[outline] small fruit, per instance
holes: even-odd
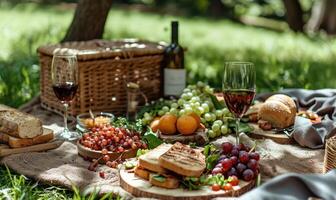
[[[241,163],[238,163],[236,167],[238,173],[241,174],[242,174],[247,167],[245,167],[247,166]]]
[[[239,154],[239,158],[240,162],[246,164],[249,160],[249,154],[245,151],[240,151]]]
[[[177,119],[175,115],[169,114],[165,114],[160,118],[158,128],[163,134],[169,134],[171,135],[176,133],[176,123]]]
[[[233,189],[232,184],[228,183],[224,185],[223,188],[223,189],[229,191],[227,190],[232,190]]]
[[[215,191],[219,191],[221,187],[219,186],[221,185],[215,184],[212,185],[212,190]]]
[[[258,166],[258,162],[254,159],[250,159],[252,160],[249,160],[247,164],[248,168],[252,169],[254,172],[256,170]]]
[[[222,168],[225,173],[227,171],[232,167],[232,163],[230,159],[227,158],[225,159],[221,162],[222,164]]]
[[[242,175],[243,179],[243,180],[247,181],[251,181],[252,180],[254,176],[254,172],[250,169],[246,169],[243,173]]]
[[[238,158],[236,156],[232,156],[230,159],[231,161],[233,166],[235,166],[238,162]]]
[[[254,152],[252,152],[252,154],[251,152],[249,156],[251,159],[255,159],[257,162],[260,158],[260,155],[258,153]]]
[[[151,122],[150,127],[151,128],[153,132],[157,132],[158,128],[159,128],[159,124],[160,118],[156,117],[158,118],[153,118],[155,119]]]
[[[230,176],[229,178],[231,179],[230,184],[233,186],[237,186],[239,184],[239,180],[237,176]]]
[[[230,153],[232,150],[233,145],[232,144],[228,142],[226,142],[222,143],[222,145],[223,153],[226,154]]]
[[[214,175],[223,173],[222,172],[222,168],[216,167],[212,170],[212,174]]]
[[[179,117],[177,121],[177,129],[179,132],[180,133],[184,135],[189,135],[194,133],[198,127],[197,121],[192,116],[188,115],[184,115],[180,117]]]

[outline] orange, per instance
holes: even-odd
[[[191,116],[196,120],[196,121],[198,125],[201,123],[201,118],[195,113],[193,112],[188,115]]]
[[[155,117],[153,121],[151,122],[150,127],[151,128],[153,132],[157,132],[159,125],[160,118],[159,117]]]
[[[177,130],[183,135],[190,135],[194,133],[198,127],[197,121],[192,116],[188,115],[184,115],[180,117],[179,117],[177,121]]]
[[[177,119],[175,115],[169,114],[165,114],[160,118],[158,128],[163,134],[167,134],[171,135],[176,133],[176,123]]]

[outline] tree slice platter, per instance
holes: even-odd
[[[207,131],[206,129],[198,128],[200,129],[196,130],[194,134],[190,135],[184,135],[180,134],[174,135],[168,135],[162,134],[159,130],[158,133],[158,137],[164,141],[168,143],[171,143],[180,142],[184,144],[195,143],[198,145],[203,145],[209,142],[209,140],[207,136]]]
[[[173,200],[177,199],[182,200],[206,200],[218,197],[236,197],[241,195],[251,190],[255,185],[255,180],[247,182],[240,180],[240,184],[238,186],[234,186],[232,191],[226,191],[222,190],[218,191],[212,191],[210,186],[203,186],[200,190],[196,190],[190,191],[182,188],[172,189],[168,189],[155,186],[151,185],[148,181],[136,176],[134,172],[130,172],[124,169],[120,169],[120,183],[122,188],[133,195],[139,197],[156,198],[166,200]]]
[[[291,144],[295,143],[293,139],[289,137],[284,133],[272,131],[273,130],[268,131],[262,130],[258,125],[258,124],[253,123],[249,123],[249,125],[253,127],[254,130],[248,135],[252,137],[252,138],[261,139],[270,139],[277,143],[282,144]]]
[[[78,153],[79,155],[85,158],[96,159],[98,159],[102,157],[102,155],[103,155],[101,151],[93,150],[89,148],[84,146],[78,141],[77,140],[77,145]],[[110,156],[110,160],[114,160],[120,157],[122,158],[120,159],[126,159],[135,157],[138,149],[130,149],[128,150],[127,150],[122,153],[115,152],[109,151],[108,154]],[[104,163],[104,160],[102,159],[99,160],[100,163]]]

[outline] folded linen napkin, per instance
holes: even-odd
[[[289,89],[278,92],[279,93],[286,94],[292,97],[295,101],[299,109],[302,108],[315,112],[319,115],[323,117],[322,122],[317,124],[312,124],[308,119],[301,117],[296,117],[293,131],[291,135],[300,145],[314,149],[323,148],[327,138],[331,137],[336,134],[336,90],[334,89],[308,90],[302,89]],[[262,101],[266,100],[270,96],[275,93],[264,93],[257,95],[256,99]]]
[[[310,198],[319,198],[325,200],[336,200],[336,168],[326,174],[305,174],[307,175],[300,174],[296,174],[292,173],[278,176],[274,178],[266,183],[245,194],[238,199],[240,200],[249,200],[253,199],[264,200],[307,200]]]

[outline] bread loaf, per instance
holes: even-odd
[[[15,109],[6,107],[6,106],[1,105],[0,108],[0,132],[4,133],[17,138],[33,138],[42,134],[43,133],[42,126],[42,122],[37,118],[31,115],[23,113]]]
[[[296,113],[296,109],[297,111],[296,105],[292,98],[288,96],[282,94],[278,94],[270,97],[263,103],[259,109],[258,115],[258,119],[267,121],[271,123],[273,128],[286,128],[294,124]]]

